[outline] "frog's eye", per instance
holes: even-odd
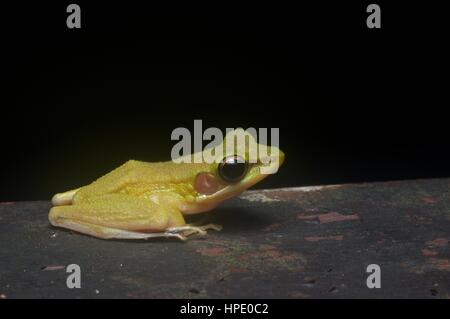
[[[220,163],[218,167],[218,175],[226,182],[231,183],[235,183],[243,179],[247,172],[248,164],[242,157],[235,155],[232,156],[229,156],[224,158]]]

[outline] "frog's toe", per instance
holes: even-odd
[[[176,238],[182,241],[186,241],[187,239],[187,237],[181,234],[168,233],[166,232],[163,237],[170,238]]]
[[[208,232],[200,227],[199,227],[187,225],[184,226],[167,228],[166,233],[169,234],[180,234],[187,237],[187,236],[196,235],[205,236]]]
[[[211,229],[217,231],[221,231],[223,227],[221,225],[217,224],[209,223],[211,224],[202,225],[204,226],[199,226],[199,228],[203,229],[201,230],[206,230]]]
[[[194,226],[190,224],[187,224],[183,226],[175,227],[168,228],[166,231],[166,234],[181,234],[186,237],[193,235],[204,236],[208,235],[207,234],[207,230],[212,229],[218,231],[222,230],[222,226],[217,224],[210,224],[212,223],[200,226]]]

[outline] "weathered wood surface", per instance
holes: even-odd
[[[0,203],[0,298],[254,298],[450,298],[450,261],[448,241],[450,237],[450,179],[425,180],[255,191],[248,192],[239,198],[226,203],[211,215],[214,221],[225,226],[222,232],[211,231],[206,238],[193,238],[186,242],[171,240],[127,241],[105,241],[51,227],[47,219],[50,202]],[[82,271],[80,289],[67,289],[65,266],[78,263]],[[366,285],[366,266],[377,263],[381,268],[381,289],[369,289]]]

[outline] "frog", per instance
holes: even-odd
[[[258,144],[253,135],[243,130],[236,130],[229,133],[213,151],[206,149],[199,152],[182,156],[176,160],[161,162],[148,162],[136,160],[130,160],[97,179],[90,184],[54,195],[48,217],[51,225],[63,228],[100,239],[136,240],[156,238],[175,238],[183,241],[194,235],[205,236],[208,230],[221,230],[223,226],[212,223],[187,223],[186,219],[191,215],[209,212],[228,199],[238,196],[249,188],[277,171],[284,161],[285,154],[275,145]],[[245,145],[228,147],[226,141],[230,134],[239,134],[245,137]],[[256,152],[257,156],[249,159]]]

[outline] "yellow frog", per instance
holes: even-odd
[[[207,229],[221,230],[221,226],[213,224],[200,225],[196,224],[186,224],[184,216],[209,211],[225,200],[236,196],[269,175],[262,172],[270,166],[278,168],[284,162],[284,153],[276,147],[257,144],[252,135],[243,130],[248,138],[245,151],[232,154],[228,151],[216,153],[215,161],[203,161],[199,163],[174,162],[174,161],[150,163],[131,160],[90,184],[77,189],[54,195],[52,202],[54,206],[49,213],[49,220],[52,225],[69,229],[103,239],[117,238],[122,239],[145,239],[159,237],[172,237],[184,240],[191,235],[205,235]],[[256,161],[249,161],[251,151],[259,150]],[[198,158],[198,154],[189,155],[190,158]],[[220,146],[225,150],[225,139]],[[261,153],[271,158],[264,158]]]

